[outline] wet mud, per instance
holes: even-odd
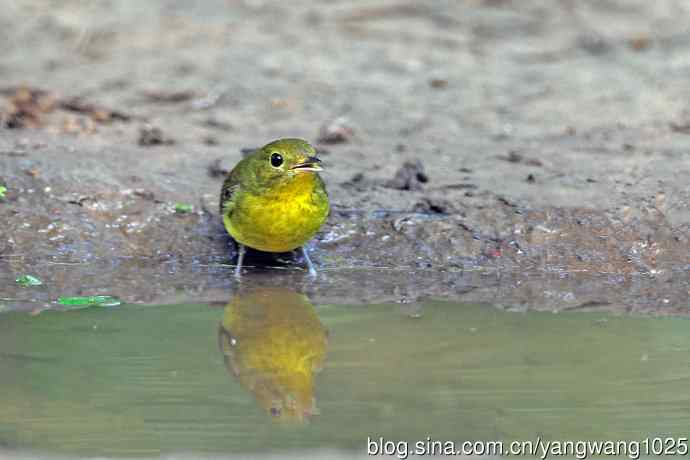
[[[0,17],[6,47],[0,68],[0,185],[7,189],[0,201],[0,308],[32,310],[55,306],[53,300],[62,295],[114,295],[126,302],[165,303],[224,300],[239,284],[233,277],[235,246],[222,227],[216,204],[223,176],[249,149],[286,135],[314,141],[327,171],[323,174],[333,203],[330,220],[309,247],[321,275],[314,281],[305,274],[298,254],[248,255],[244,284],[297,287],[318,302],[344,303],[394,301],[414,305],[418,299],[432,297],[480,301],[515,310],[601,310],[682,315],[690,314],[690,156],[687,67],[690,40],[684,19],[690,12],[684,1],[657,2],[453,2],[422,6],[412,2],[229,2],[206,2],[199,7],[164,1],[145,4],[60,2],[46,9],[44,2],[2,2]],[[21,287],[14,279],[27,274],[41,278],[43,286]]]

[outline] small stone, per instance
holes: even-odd
[[[163,132],[160,128],[150,125],[146,125],[140,129],[140,134],[138,142],[142,146],[169,145],[174,144],[173,140],[165,136]]]
[[[394,178],[386,183],[386,187],[402,190],[421,190],[426,183],[429,182],[429,178],[425,172],[423,165],[419,159],[413,162],[411,161],[406,162],[399,168],[394,177]]]
[[[436,78],[430,80],[429,83],[430,86],[435,89],[442,89],[447,87],[448,85],[448,80],[444,79]]]
[[[334,120],[325,124],[321,128],[316,142],[326,144],[331,144],[349,142],[354,135],[354,130],[346,117],[339,117]]]

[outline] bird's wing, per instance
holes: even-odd
[[[219,206],[221,215],[225,215],[231,213],[235,203],[234,196],[239,188],[241,184],[236,179],[232,173],[226,178],[226,179],[221,190],[220,198],[220,202]]]

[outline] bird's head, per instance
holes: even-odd
[[[252,168],[259,182],[269,183],[289,181],[305,174],[312,174],[322,170],[321,160],[316,157],[316,152],[313,146],[301,139],[281,139],[270,143],[252,153],[246,160],[251,162]]]

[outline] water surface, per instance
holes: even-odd
[[[20,311],[0,314],[0,448],[83,455],[142,456],[171,452],[225,453],[341,449],[363,451],[367,437],[383,436],[391,440],[444,439],[456,440],[573,439],[641,439],[654,435],[686,436],[690,420],[690,324],[686,319],[614,316],[598,313],[513,313],[488,306],[436,301],[418,304],[342,305],[312,305],[307,298],[287,289],[267,289],[240,294],[225,305],[124,306],[61,312],[46,311],[34,316]]]

